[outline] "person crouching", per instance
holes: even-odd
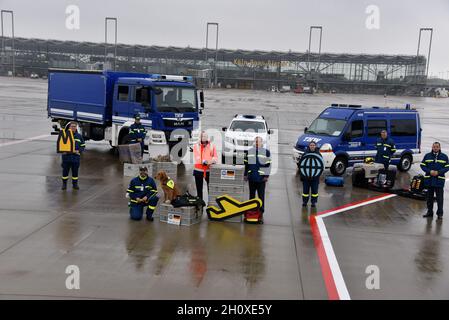
[[[129,187],[127,190],[127,195],[130,200],[129,204],[130,208],[130,218],[133,220],[141,220],[143,216],[143,211],[146,207],[146,219],[153,222],[153,214],[158,202],[159,198],[157,195],[157,187],[153,178],[148,176],[148,168],[142,165],[139,169],[139,175],[131,180]]]

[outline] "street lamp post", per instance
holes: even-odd
[[[206,63],[208,60],[208,46],[209,30],[209,26],[216,26],[216,39],[214,67],[214,85],[217,86],[218,82],[217,70],[218,50],[219,27],[219,24],[214,22],[207,22],[206,39],[205,57]]]
[[[113,21],[115,26],[115,33],[114,52],[114,61],[113,68],[114,72],[116,69],[116,65],[117,47],[117,18],[111,17],[106,17],[105,20],[105,51],[104,62],[106,66],[107,58],[107,48],[108,41],[107,43],[108,29],[108,21]],[[103,70],[105,67],[104,65]]]
[[[4,30],[4,26],[3,21],[4,17],[4,13],[11,14],[12,37],[12,75],[14,78],[15,74],[15,45],[14,24],[14,12],[11,10],[1,10],[0,16],[1,24],[2,47],[2,54],[5,54],[5,47]]]
[[[308,57],[308,64],[307,66],[309,74],[311,73],[310,63],[311,47],[312,37],[312,33],[313,29],[315,29],[319,30],[320,33],[319,44],[318,58],[318,62],[316,70],[319,75],[320,62],[321,54],[322,34],[322,31],[323,27],[321,26],[310,26],[309,37]],[[317,78],[316,89],[318,89],[318,80]]]
[[[418,72],[419,56],[421,40],[422,32],[425,31],[429,31],[430,33],[429,47],[427,59],[427,63],[425,71],[425,75],[427,79],[428,76],[431,50],[432,44],[433,32],[433,28],[420,28],[419,33],[418,45],[417,52],[416,60],[415,73],[415,79],[417,83],[418,79]]]

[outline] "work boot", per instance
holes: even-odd
[[[155,219],[151,216],[147,216],[146,219],[151,222],[155,221],[153,220]]]
[[[66,190],[67,188],[67,181],[65,180],[63,180],[63,184],[62,185],[61,190]]]
[[[73,189],[75,190],[79,190],[78,182],[73,182]]]
[[[313,202],[311,205],[312,208],[315,208],[316,206],[315,202],[314,204]]]
[[[433,213],[431,212],[427,212],[424,216],[423,214],[423,218],[433,218]]]
[[[437,218],[438,221],[442,221],[443,219],[443,215],[438,215]]]
[[[303,203],[302,206],[303,207],[307,207],[307,203]]]

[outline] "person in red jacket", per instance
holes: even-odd
[[[194,156],[194,169],[193,174],[195,178],[196,189],[197,191],[197,196],[203,200],[203,182],[205,179],[208,187],[209,183],[209,177],[210,165],[217,163],[217,153],[215,145],[211,143],[206,132],[202,130],[200,138],[200,142],[194,146],[193,150]]]

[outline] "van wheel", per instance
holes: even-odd
[[[403,172],[407,171],[411,168],[413,160],[411,155],[410,154],[406,154],[402,156],[397,166],[398,170]]]
[[[346,171],[348,164],[346,158],[340,156],[335,159],[330,169],[331,173],[336,176],[342,176]]]

